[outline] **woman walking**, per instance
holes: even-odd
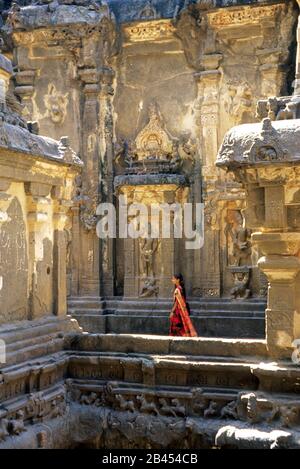
[[[190,318],[189,309],[188,305],[186,301],[186,295],[183,277],[180,273],[172,277],[172,282],[174,285],[174,304],[170,316],[170,330],[169,335],[174,336],[197,337],[197,333],[194,327]]]

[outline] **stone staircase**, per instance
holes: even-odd
[[[70,297],[68,303],[68,311],[71,316],[76,319],[85,331],[95,333],[142,334],[168,335],[169,315],[172,305],[169,300],[137,299],[129,299],[118,297],[102,299],[95,297]],[[228,299],[193,299],[189,301],[191,312],[191,316],[199,335],[203,337],[252,338],[263,338],[265,331],[265,302],[253,299],[241,302],[234,302]]]
[[[276,448],[300,448],[300,403],[299,399],[300,369],[291,359],[276,361],[270,356],[266,341],[261,339],[201,337],[191,339],[150,334],[83,333],[71,317],[52,317],[0,327],[0,338],[7,343],[8,361],[0,370],[0,393],[2,397],[0,413],[0,427],[7,424],[8,430],[0,441],[0,448],[38,448],[42,430],[44,448],[116,448],[147,447],[156,449],[171,448]],[[95,316],[100,316],[105,309],[100,310],[101,300],[91,300],[90,305],[94,304]]]

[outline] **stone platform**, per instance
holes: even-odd
[[[93,297],[82,297],[78,298],[69,298],[68,305],[69,314],[78,321],[80,325],[85,331],[101,333],[120,333],[168,335],[169,321],[169,316],[172,305],[170,301],[164,300],[112,298],[104,299]],[[265,302],[260,300],[234,301],[223,299],[194,299],[189,301],[191,312],[191,316],[200,337],[251,338],[264,338],[265,330]]]
[[[299,396],[300,368],[289,360],[274,362],[269,359],[265,340],[205,338],[175,338],[151,335],[117,334],[91,334],[82,332],[70,317],[63,319],[50,317],[42,321],[35,321],[0,329],[0,337],[8,342],[9,360],[0,370],[0,448],[154,448],[245,448],[298,448],[300,439],[300,405]],[[26,354],[18,353],[20,344],[28,344]],[[12,330],[18,340],[13,342]]]

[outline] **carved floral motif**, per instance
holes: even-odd
[[[261,21],[264,18],[271,19],[275,19],[277,14],[283,11],[284,5],[267,5],[269,6],[247,7],[237,10],[223,10],[213,13],[209,13],[209,22],[212,26],[217,27],[229,26],[236,25],[243,25],[249,23],[253,24],[253,23]]]
[[[151,41],[158,41],[156,40],[171,38],[175,32],[175,28],[169,20],[160,20],[156,21],[149,21],[146,23],[134,23],[133,25],[124,27],[125,36],[128,40],[132,42]]]

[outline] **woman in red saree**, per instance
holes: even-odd
[[[197,333],[194,327],[190,318],[189,309],[188,305],[186,301],[186,296],[183,278],[181,274],[173,275],[172,282],[175,286],[174,293],[174,304],[170,316],[170,328],[169,335],[174,336],[193,337],[197,337]]]

